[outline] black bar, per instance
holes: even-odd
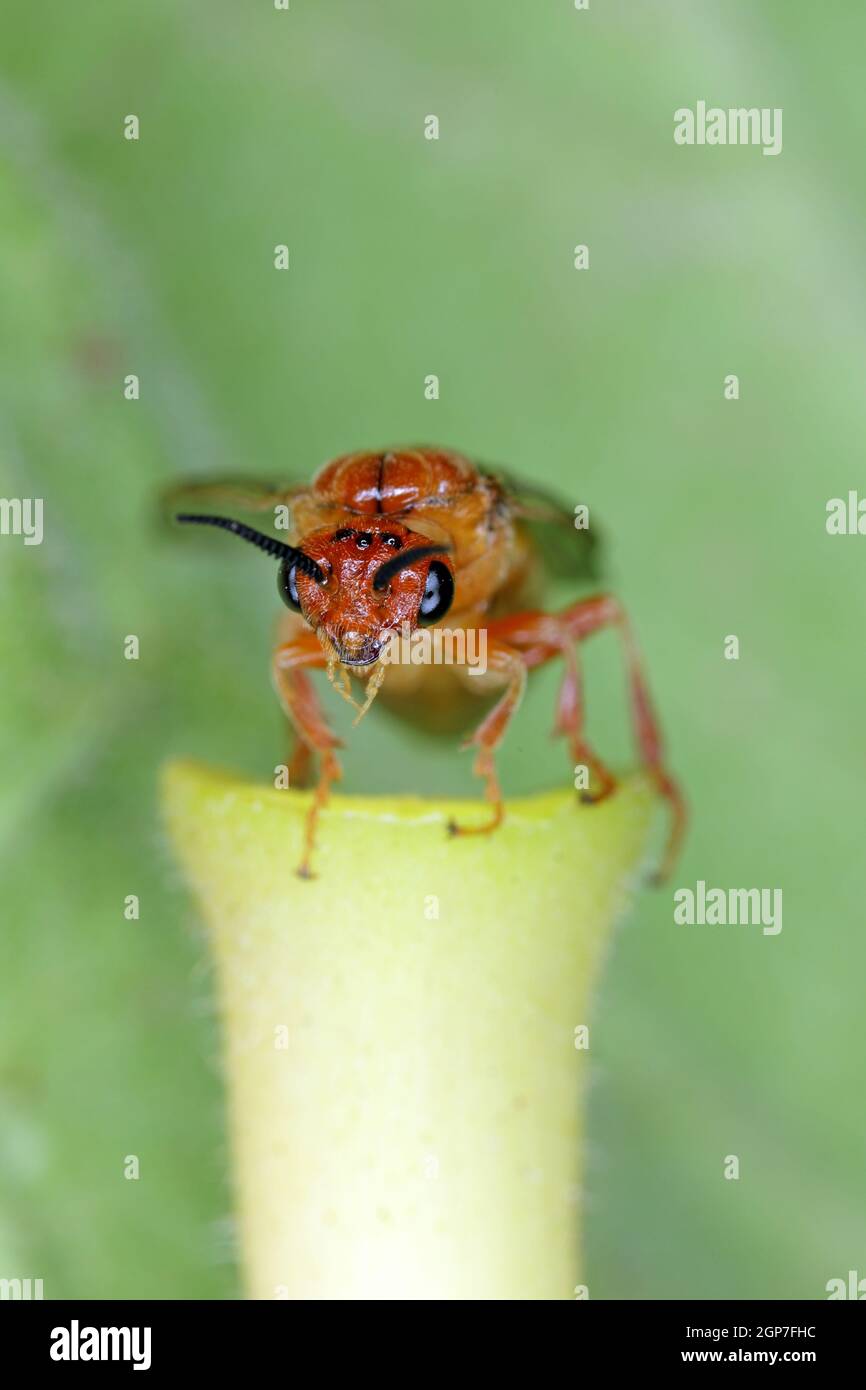
[[[511,1370],[521,1350],[530,1363],[563,1357],[576,1376],[595,1366],[594,1374],[629,1369],[652,1371],[713,1365],[809,1366],[822,1372],[858,1366],[864,1328],[861,1310],[842,1301],[736,1302],[575,1301],[544,1317],[544,1343],[533,1336],[542,1326],[515,1327],[512,1311],[497,1347],[494,1324],[479,1324],[477,1306],[473,1324],[454,1323],[460,1347],[449,1340],[447,1324],[425,1316],[416,1323],[410,1305],[398,1319],[370,1311],[356,1323],[356,1304],[299,1308],[290,1302],[125,1302],[17,1301],[0,1303],[0,1327],[6,1364],[18,1366],[19,1376],[46,1371],[57,1377],[131,1374],[135,1357],[141,1364],[138,1380],[186,1371],[224,1375],[230,1367],[253,1375],[304,1375],[304,1367],[333,1370],[341,1349],[357,1374],[369,1373],[373,1354],[382,1367],[414,1375],[401,1352],[403,1348],[428,1371],[439,1352],[444,1374],[479,1358],[489,1372],[499,1347]],[[52,1347],[72,1359],[52,1359]],[[107,1359],[84,1359],[95,1349]],[[110,1359],[115,1351],[126,1354],[127,1360]]]

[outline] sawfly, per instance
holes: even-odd
[[[670,809],[670,828],[658,878],[668,875],[680,847],[687,819],[680,789],[665,767],[661,738],[637,648],[625,611],[615,597],[602,591],[552,613],[532,605],[540,568],[586,580],[595,577],[596,539],[593,528],[576,529],[574,516],[554,501],[454,452],[434,446],[347,454],[326,465],[308,486],[284,487],[225,482],[190,483],[171,490],[167,500],[178,523],[221,528],[278,560],[277,589],[286,609],[273,656],[273,679],[279,699],[297,735],[289,783],[306,785],[316,758],[319,774],[307,818],[299,875],[310,878],[319,814],[341,772],[338,753],[341,743],[329,726],[308,673],[324,669],[332,685],[364,715],[386,679],[388,705],[416,714],[420,706],[456,707],[462,694],[495,693],[498,697],[463,746],[475,749],[474,773],[483,779],[492,814],[482,825],[449,824],[450,833],[461,836],[493,833],[506,814],[494,757],[522,700],[529,672],[547,662],[561,661],[563,673],[556,704],[554,732],[566,740],[571,764],[588,769],[582,800],[598,804],[613,793],[616,779],[586,743],[579,645],[602,629],[614,628],[622,642],[635,734],[641,762]],[[485,671],[462,664],[388,660],[395,638],[445,626],[484,639]],[[271,512],[287,520],[285,541],[222,512]],[[364,686],[360,702],[352,693],[355,678]]]

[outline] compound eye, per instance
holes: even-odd
[[[435,559],[430,562],[424,593],[418,612],[418,622],[422,625],[431,624],[441,618],[450,608],[454,595],[454,581],[450,570],[445,564]]]
[[[278,592],[285,605],[294,611],[301,612],[301,606],[297,586],[297,564],[284,559],[280,565],[278,573]]]

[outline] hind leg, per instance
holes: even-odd
[[[656,880],[667,878],[679,853],[686,827],[686,807],[680,789],[664,765],[661,731],[654,712],[637,647],[625,612],[618,600],[607,594],[580,601],[554,615],[535,612],[508,616],[490,625],[488,636],[502,639],[521,652],[529,670],[559,655],[566,657],[566,671],[557,706],[556,730],[569,736],[572,754],[598,771],[601,767],[582,739],[583,708],[579,673],[572,647],[597,632],[611,627],[618,632],[624,651],[634,731],[642,763],[670,808],[671,821],[668,839]],[[606,797],[616,783],[604,768],[601,794]]]
[[[289,786],[301,789],[305,789],[309,787],[312,776],[313,766],[313,753],[309,744],[299,735],[293,732],[292,737],[292,747],[288,763],[288,778]]]

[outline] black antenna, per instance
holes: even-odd
[[[432,544],[413,548],[401,553],[386,561],[377,571],[373,580],[373,588],[378,591],[383,590],[394,575],[420,561],[433,555],[449,553],[450,547],[446,545]]]
[[[279,559],[292,561],[299,570],[321,584],[326,582],[327,577],[319,565],[301,550],[280,541],[233,519],[219,516],[192,514],[178,514],[175,519],[181,523],[188,523],[210,525],[226,530],[255,545],[266,553]]]

